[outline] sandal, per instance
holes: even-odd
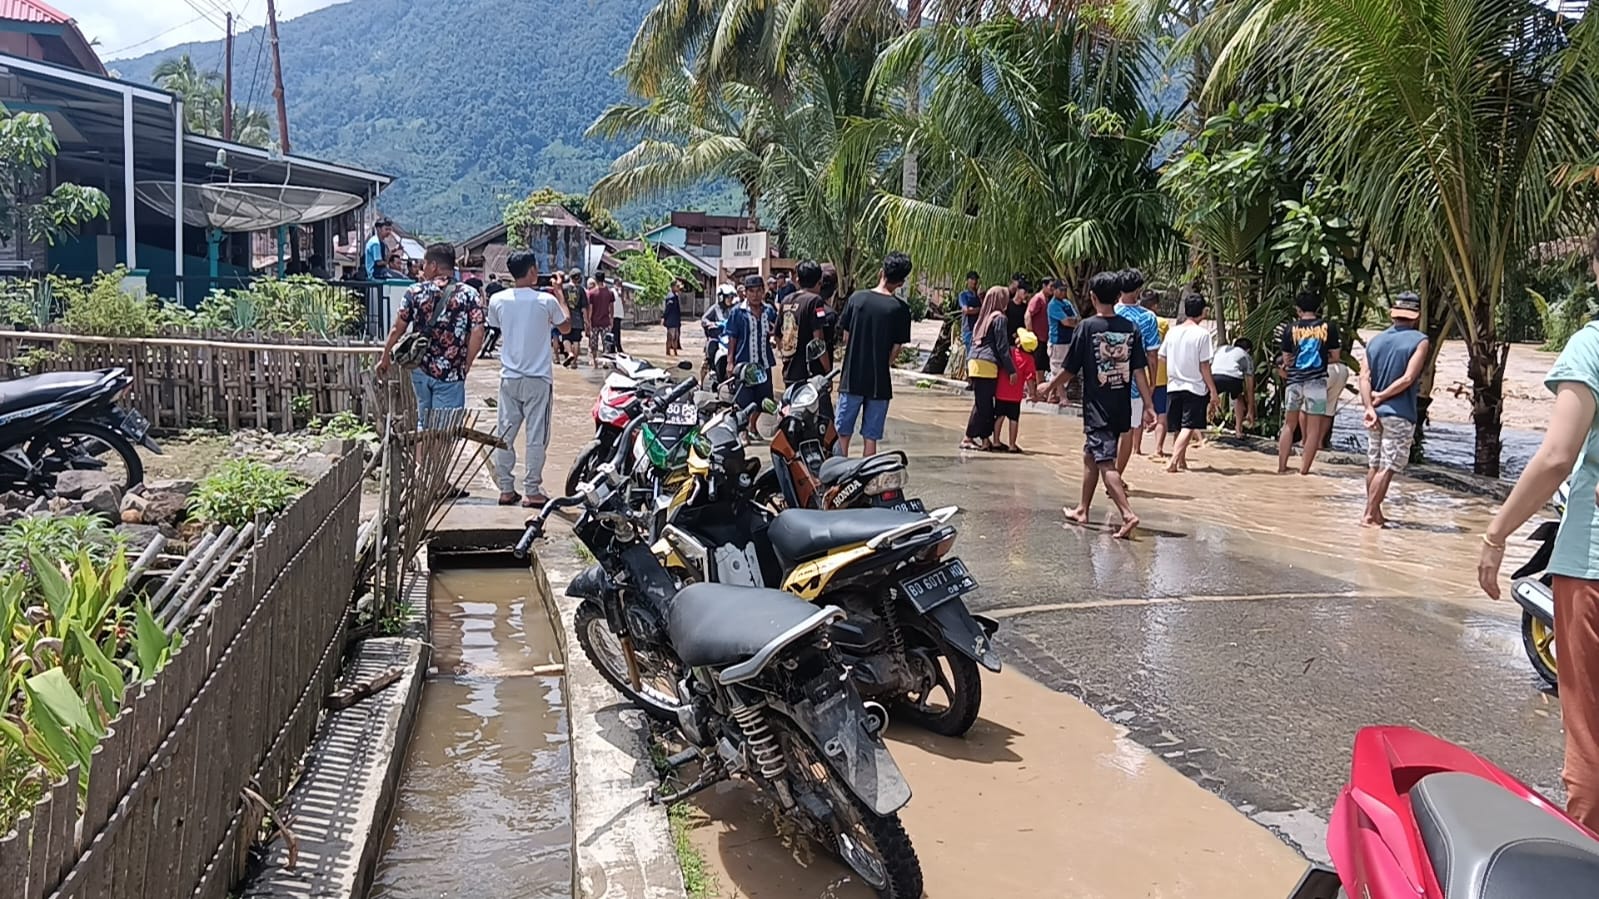
[[[1023,454],[1026,452],[1017,445],[1013,444],[1006,449],[1007,453],[1016,454]]]

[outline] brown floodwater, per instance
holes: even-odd
[[[521,899],[565,899],[571,895],[570,751],[562,679],[550,673],[562,658],[553,630],[526,568],[446,570],[434,573],[431,601],[435,667],[426,684],[385,846],[369,896],[373,899],[443,899],[447,897],[517,897]]]

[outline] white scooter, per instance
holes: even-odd
[[[1551,575],[1546,571],[1552,555],[1556,535],[1565,512],[1569,495],[1569,484],[1562,483],[1552,502],[1560,518],[1543,521],[1528,539],[1541,544],[1530,560],[1513,573],[1511,594],[1523,610],[1521,631],[1524,647],[1534,669],[1552,687],[1558,687],[1554,630],[1554,604]]]

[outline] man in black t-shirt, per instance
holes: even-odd
[[[840,315],[838,327],[846,344],[836,422],[838,435],[837,454],[846,457],[859,415],[866,456],[874,455],[884,431],[892,392],[890,368],[901,347],[910,341],[912,318],[909,305],[895,294],[906,282],[911,272],[911,259],[905,254],[897,251],[889,254],[883,263],[879,283],[874,289],[858,291],[850,297]]]
[[[831,370],[832,361],[830,353],[818,359],[809,359],[808,344],[818,340],[827,343],[828,318],[831,314],[818,292],[823,273],[820,264],[812,260],[802,260],[796,266],[797,291],[792,294],[789,301],[795,308],[797,338],[794,342],[796,350],[786,361],[783,374],[785,385],[791,385]]]
[[[1120,295],[1119,276],[1111,271],[1091,277],[1087,286],[1097,314],[1081,321],[1075,330],[1062,369],[1043,390],[1047,393],[1056,390],[1074,377],[1081,377],[1085,441],[1081,501],[1079,507],[1063,510],[1069,522],[1087,525],[1091,503],[1101,477],[1123,520],[1113,536],[1129,538],[1139,522],[1128,501],[1126,487],[1117,468],[1117,451],[1121,436],[1133,428],[1131,388],[1135,382],[1142,396],[1151,396],[1146,353],[1136,324],[1116,314],[1115,307]],[[1145,404],[1142,415],[1144,428],[1154,424],[1154,406]]]

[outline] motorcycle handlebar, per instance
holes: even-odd
[[[525,558],[533,542],[542,535],[545,522],[557,510],[579,505],[584,501],[580,494],[552,499],[546,503],[538,516],[528,522],[525,532],[512,551],[517,558]]]

